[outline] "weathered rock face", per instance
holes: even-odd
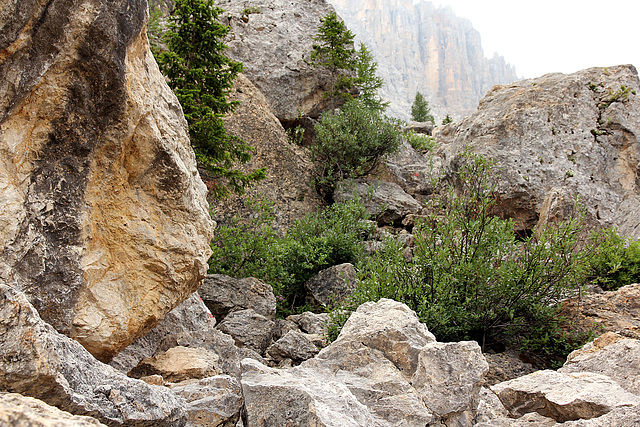
[[[252,186],[243,197],[234,195],[223,201],[211,201],[216,214],[215,219],[221,221],[225,218],[236,214],[244,218],[248,216],[244,201],[252,198],[272,202],[275,217],[274,228],[282,232],[294,221],[315,210],[323,204],[322,200],[311,184],[313,167],[303,149],[289,142],[285,131],[278,119],[271,113],[269,105],[263,94],[245,77],[240,75],[235,83],[235,91],[231,99],[242,102],[233,113],[225,118],[226,128],[230,134],[240,137],[256,150],[251,160],[238,168],[245,171],[266,167],[266,178]],[[214,185],[214,181],[202,175],[208,185]]]
[[[379,73],[386,83],[380,92],[382,98],[390,101],[389,114],[404,119],[409,119],[411,105],[418,90],[428,99],[433,113],[440,119],[449,114],[455,117],[461,117],[473,112],[482,96],[495,84],[505,84],[517,80],[515,69],[506,63],[503,58],[496,55],[490,59],[485,58],[481,45],[480,34],[474,29],[469,21],[455,16],[451,8],[437,8],[430,2],[423,1],[416,4],[411,0],[367,0],[355,2],[348,0],[330,0],[349,27],[357,35],[356,40],[364,42],[371,49],[379,65]]]
[[[640,238],[640,176],[638,172],[640,149],[638,138],[640,134],[640,82],[634,66],[618,66],[609,68],[592,68],[569,75],[553,74],[504,86],[496,86],[481,102],[477,112],[461,121],[436,129],[435,134],[445,174],[459,167],[463,147],[469,146],[471,151],[495,160],[499,174],[499,213],[515,218],[520,229],[531,230],[540,220],[561,219],[571,213],[572,199],[577,194],[591,224],[606,226],[616,225],[623,234]]]
[[[213,228],[205,198],[206,189],[198,176],[180,105],[162,77],[149,50],[144,30],[147,13],[146,1],[32,0],[15,7],[16,14],[0,14],[0,212],[0,278],[25,292],[43,318],[61,332],[78,340],[94,355],[105,361],[157,323],[161,317],[196,289],[206,272],[206,261],[210,253],[208,244]]]
[[[85,427],[96,426],[107,427],[92,417],[81,416],[75,416],[48,405],[40,400],[14,393],[0,393],[0,425],[8,427],[10,426],[19,427],[23,426],[28,427]]]
[[[202,285],[198,290],[198,294],[204,303],[219,322],[230,312],[246,309],[252,309],[257,313],[271,320],[275,320],[276,306],[276,299],[271,286],[258,279],[250,277],[251,278],[237,279],[229,276],[218,274],[213,274],[206,277]]]
[[[166,388],[149,385],[141,381],[129,378],[113,368],[98,361],[77,342],[57,332],[48,324],[43,321],[23,294],[0,282],[0,391],[14,392],[40,399],[49,404],[74,414],[92,416],[112,426],[123,425],[183,426],[186,418],[183,409],[184,401]]]
[[[226,41],[229,48],[226,53],[233,59],[244,63],[244,73],[266,96],[273,113],[279,120],[293,120],[302,115],[310,113],[323,103],[322,94],[332,87],[333,80],[330,74],[316,68],[309,63],[313,42],[322,18],[335,9],[325,0],[310,0],[302,2],[293,2],[286,0],[220,0],[215,4],[227,12],[222,21],[231,25],[231,32]],[[243,15],[243,11],[252,7],[260,12]]]
[[[348,296],[356,289],[357,281],[357,273],[354,266],[349,263],[344,263],[323,270],[307,281],[304,285],[312,304],[325,308],[331,308]]]

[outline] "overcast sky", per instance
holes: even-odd
[[[640,69],[640,0],[585,0],[581,1],[567,0],[539,0],[533,1],[511,0],[431,0],[437,6],[451,6],[457,16],[469,19],[481,35],[485,56],[490,57],[496,52],[505,58],[508,63],[515,66],[519,77],[531,78],[554,72],[570,73],[586,68],[597,66],[609,66],[631,63]]]

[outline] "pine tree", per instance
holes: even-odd
[[[225,197],[231,190],[241,194],[251,182],[264,178],[266,172],[262,169],[246,174],[233,168],[235,163],[245,163],[251,158],[252,148],[241,139],[226,133],[223,116],[233,111],[237,103],[229,101],[227,97],[237,76],[242,70],[242,63],[236,62],[226,57],[224,53],[227,47],[222,41],[230,29],[218,21],[222,9],[215,7],[212,0],[176,0],[174,12],[169,18],[169,29],[165,35],[165,40],[169,51],[159,52],[156,58],[162,72],[168,79],[168,84],[174,91],[181,104],[188,123],[191,142],[198,160],[214,177],[219,178],[219,183],[213,191],[216,198]]]
[[[411,109],[411,116],[413,121],[424,122],[430,122],[435,123],[435,120],[433,116],[430,112],[430,109],[427,101],[420,92],[417,92],[413,103]]]
[[[357,75],[355,83],[360,90],[359,99],[363,105],[374,110],[382,112],[388,107],[389,103],[384,101],[379,97],[378,92],[384,83],[383,79],[377,75],[377,69],[378,65],[375,61],[371,52],[364,43],[360,43],[359,48],[356,54],[357,58],[355,66]]]

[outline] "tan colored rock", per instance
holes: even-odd
[[[600,417],[587,420],[582,420],[570,421],[562,424],[563,427],[614,427],[612,426],[629,427],[640,425],[640,404],[633,407],[622,407],[616,408],[610,412]]]
[[[199,379],[216,375],[220,373],[219,364],[219,356],[214,352],[201,348],[191,348],[178,346],[170,349],[165,352],[153,357],[145,359],[135,368],[129,372],[129,376],[136,378],[145,377],[151,375],[161,375],[164,380],[170,382],[178,382],[190,379]]]
[[[500,173],[497,191],[498,203],[496,214],[515,219],[519,230],[532,230],[537,224],[564,219],[573,214],[572,201],[577,194],[586,212],[586,223],[591,226],[617,226],[622,234],[640,239],[640,182],[636,179],[640,156],[640,82],[637,71],[631,64],[605,68],[591,68],[571,74],[551,74],[502,86],[495,86],[482,100],[476,112],[463,120],[437,128],[434,132],[438,146],[436,153],[445,176],[449,178],[464,160],[461,155],[466,146],[472,152],[494,160]]]
[[[574,351],[568,356],[565,365],[557,371],[564,373],[583,372],[591,372],[606,375],[615,381],[627,391],[640,396],[640,340],[626,338],[618,334],[609,332],[588,343],[580,349]]]
[[[60,410],[37,399],[20,395],[16,393],[0,393],[0,426],[9,427],[73,427],[106,426],[93,418],[85,416],[77,416]]]
[[[490,387],[513,417],[519,417],[531,412],[536,412],[546,417],[552,418],[558,422],[562,422],[580,419],[587,419],[599,417],[619,407],[630,407],[640,404],[640,396],[627,392],[614,381],[606,376],[587,372],[566,374],[548,370],[544,370]]]
[[[560,425],[554,419],[546,417],[534,412],[535,413],[529,413],[517,419],[506,417],[502,417],[487,421],[475,424],[476,427],[551,427]],[[564,427],[565,423],[562,424]]]
[[[266,178],[250,188],[244,196],[233,195],[222,201],[210,201],[215,212],[215,219],[220,222],[224,222],[225,218],[235,216],[246,217],[250,214],[245,205],[245,201],[252,198],[272,202],[275,216],[274,228],[280,232],[284,232],[292,222],[321,207],[324,203],[311,184],[313,167],[304,149],[288,141],[285,130],[271,111],[264,94],[245,77],[241,75],[236,79],[235,90],[230,98],[241,102],[233,113],[225,118],[226,128],[229,133],[240,137],[257,151],[246,165],[239,166],[239,170],[248,171],[266,167]],[[203,173],[203,178],[208,185],[214,185],[214,180]],[[242,45],[243,50],[250,45]]]
[[[107,2],[96,1],[36,0],[21,5],[19,17],[0,21],[2,40],[0,60],[0,243],[0,278],[24,291],[45,320],[61,332],[78,340],[93,354],[105,362],[160,321],[164,315],[197,289],[205,274],[210,250],[208,244],[213,228],[205,198],[206,189],[198,175],[183,116],[177,100],[164,81],[151,54],[144,30],[147,17],[147,3],[143,0]]]

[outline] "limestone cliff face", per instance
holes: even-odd
[[[105,361],[161,320],[162,316],[191,294],[204,277],[213,227],[205,197],[206,189],[198,175],[180,105],[164,81],[151,54],[145,34],[147,7],[146,0],[117,0],[106,2],[95,0],[22,0],[5,2],[0,8],[0,279],[25,292],[44,320],[65,334],[77,339],[97,357]]]
[[[505,84],[517,80],[515,69],[498,56],[489,59],[485,58],[481,45],[480,35],[468,20],[456,17],[450,8],[436,8],[431,2],[424,2],[414,5],[412,0],[364,0],[356,2],[348,0],[330,0],[350,29],[356,33],[356,40],[363,41],[374,53],[379,65],[379,73],[384,79],[386,85],[381,92],[382,97],[392,102],[389,111],[393,116],[409,119],[411,105],[416,91],[420,91],[429,101],[437,119],[449,114],[458,118],[474,112],[479,101],[494,84]]]

